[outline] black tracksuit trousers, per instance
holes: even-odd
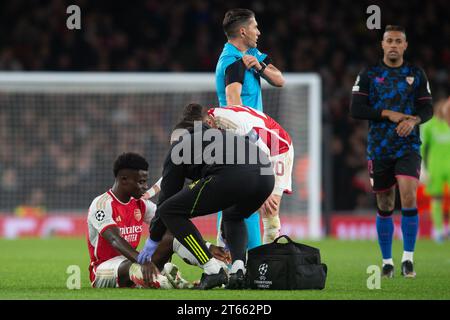
[[[261,175],[261,166],[245,164],[225,166],[199,180],[195,181],[163,202],[156,211],[166,226],[172,233],[197,259],[202,265],[212,258],[199,231],[189,219],[210,214],[223,210],[223,216],[224,231],[233,261],[240,260],[246,262],[247,232],[244,219],[249,217],[253,212],[257,211],[273,191],[274,185],[274,175]]]

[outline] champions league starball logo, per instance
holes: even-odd
[[[268,269],[268,265],[265,263],[263,264],[261,264],[258,269],[259,272],[261,276],[265,276],[266,272],[267,274]]]
[[[101,221],[105,218],[105,214],[103,210],[98,210],[95,215],[96,220],[100,222]]]

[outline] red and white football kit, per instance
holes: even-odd
[[[246,135],[253,130],[259,137],[256,143],[269,157],[273,165],[275,176],[275,187],[273,193],[281,196],[284,193],[292,193],[292,171],[294,155],[294,150],[290,136],[274,119],[264,113],[248,107],[236,105],[237,106],[231,106],[209,109],[207,113],[213,117],[217,126],[222,129],[229,130],[234,133],[240,135]]]
[[[102,237],[102,233],[108,228],[113,226],[119,228],[121,236],[134,248],[138,247],[143,229],[143,222],[149,224],[155,213],[156,209],[156,205],[152,202],[148,200],[138,199],[131,198],[127,203],[120,202],[110,190],[109,191],[95,198],[90,206],[87,219],[88,231],[87,239],[89,252],[91,261],[89,266],[90,280],[93,287],[118,287],[117,274],[119,266],[126,258],[117,251]]]

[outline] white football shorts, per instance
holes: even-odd
[[[118,272],[119,266],[128,259],[124,256],[120,255],[106,261],[97,266],[94,272],[95,278],[91,285],[96,288],[114,288],[119,287],[118,280]]]
[[[273,165],[274,169],[275,179],[275,186],[272,194],[281,196],[285,193],[292,193],[292,174],[294,158],[294,149],[291,144],[287,152],[271,157],[271,161]]]

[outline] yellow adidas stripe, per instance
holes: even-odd
[[[185,240],[188,245],[194,253],[195,257],[199,260],[200,264],[204,264],[205,263],[201,257],[200,254],[193,245],[190,240],[186,236]]]
[[[207,259],[206,262],[202,254],[197,248],[189,237],[186,237],[185,240],[187,244],[188,244],[192,251],[194,251],[196,257],[202,265],[203,264],[207,262]]]
[[[204,251],[192,235],[192,234],[187,237],[190,237],[195,246],[196,246],[201,253],[205,259],[205,261],[206,259],[205,264],[209,259],[205,252]]]

